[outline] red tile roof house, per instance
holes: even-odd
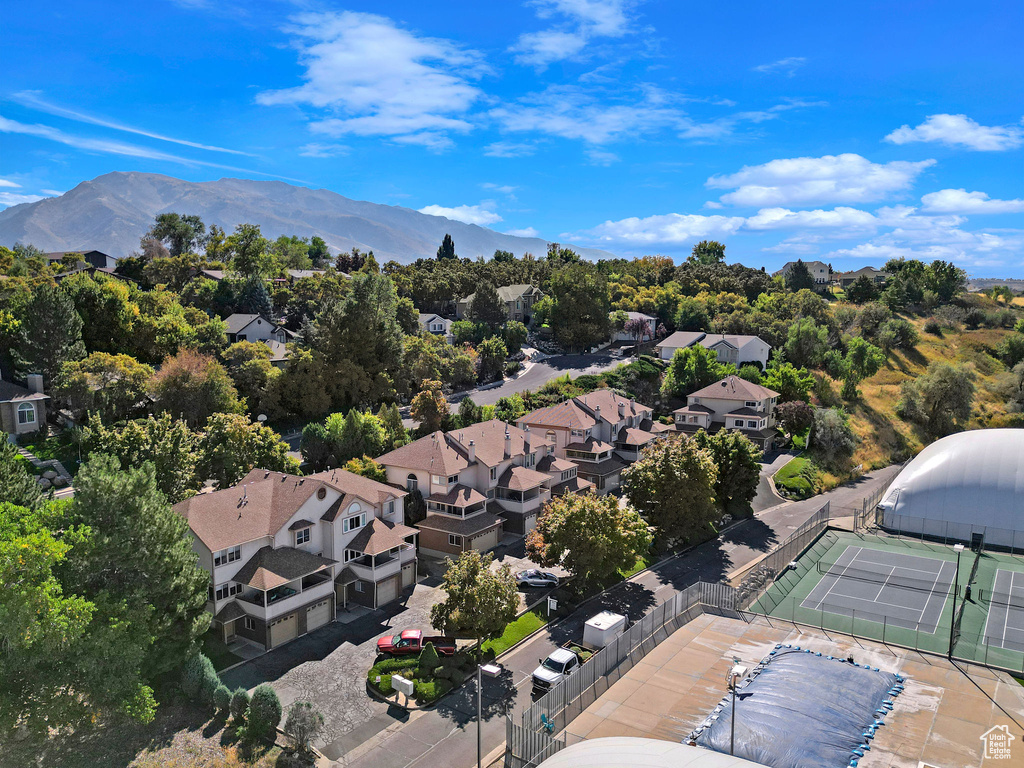
[[[644,447],[650,444],[671,428],[653,421],[653,409],[608,390],[597,390],[586,395],[570,399],[556,405],[537,410],[520,418],[517,423],[520,428],[529,427],[534,433],[542,435],[555,446],[554,454],[560,459],[566,459],[578,465],[578,476],[593,485],[600,494],[616,489],[620,485],[622,469],[640,458]]]
[[[774,411],[778,401],[779,393],[736,376],[730,376],[689,395],[686,406],[674,411],[675,425],[677,430],[691,435],[701,428],[712,433],[724,428],[740,431],[765,452],[770,452],[774,447],[777,434]]]
[[[540,510],[551,497],[551,487],[557,482],[554,475],[539,470],[538,465],[551,453],[549,443],[534,433],[495,419],[446,433],[438,431],[375,459],[386,469],[388,482],[421,493],[426,503],[427,517],[419,523],[421,553],[437,557],[455,556],[466,550],[488,551],[499,543],[505,531],[522,536],[534,527]]]
[[[338,469],[304,477],[255,469],[233,487],[192,497],[173,506],[187,519],[200,563],[211,575],[208,607],[225,643],[241,637],[270,649],[335,620],[336,610],[350,602],[374,608],[395,600],[404,588],[414,585],[417,577],[416,530],[403,524],[405,491]]]

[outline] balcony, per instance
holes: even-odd
[[[275,619],[308,602],[331,595],[335,589],[330,573],[320,572],[303,577],[265,591],[247,588],[242,594],[235,596],[244,611],[248,614],[266,621]]]
[[[363,580],[375,583],[399,573],[403,565],[416,559],[416,549],[411,545],[405,545],[396,552],[390,552],[373,555],[364,555],[347,563],[347,567],[351,568],[354,574]]]
[[[534,488],[524,491],[518,491],[498,487],[495,497],[501,507],[507,511],[523,514],[532,513],[539,510],[550,498],[550,490],[543,487]]]

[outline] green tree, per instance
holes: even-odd
[[[300,452],[305,463],[315,472],[325,470],[331,466],[333,458],[331,443],[325,422],[310,422],[305,425],[302,431],[300,442]]]
[[[226,246],[232,255],[232,268],[243,277],[262,276],[268,272],[270,265],[269,251],[270,242],[262,236],[259,225],[243,223],[236,226],[234,233],[227,238]]]
[[[85,725],[106,711],[118,710],[146,723],[152,719],[156,706],[151,689],[145,684],[139,672],[140,653],[138,646],[128,642],[126,627],[121,620],[105,621],[101,607],[63,583],[60,574],[66,568],[70,552],[89,548],[90,530],[77,525],[50,531],[40,514],[3,501],[0,505],[0,582],[6,586],[0,604],[0,678],[0,729],[11,735],[21,726],[43,737],[52,729]]]
[[[460,425],[464,428],[472,425],[478,423],[483,420],[483,411],[482,407],[476,405],[472,399],[467,396],[460,401],[459,406],[458,413]]]
[[[775,410],[775,414],[780,423],[791,438],[806,431],[813,423],[814,415],[814,408],[804,401],[794,400],[780,403]]]
[[[209,417],[216,413],[244,413],[244,406],[238,399],[235,387],[225,368],[210,356],[185,350],[165,360],[159,371],[153,378],[152,391],[160,411],[170,413],[194,428],[204,424]]]
[[[536,526],[527,537],[527,552],[531,559],[546,567],[560,565],[572,574],[574,589],[581,594],[604,583],[618,571],[632,569],[639,558],[647,555],[652,539],[647,524],[632,507],[620,504],[615,496],[599,496],[591,492],[583,494],[565,494],[552,500],[544,509]]]
[[[346,471],[383,483],[387,483],[387,474],[386,469],[375,461],[369,456],[366,455],[350,459],[343,467]]]
[[[519,352],[526,341],[528,336],[528,330],[524,324],[518,321],[513,320],[505,323],[502,327],[501,332],[501,336],[509,355],[513,355]]]
[[[78,360],[85,356],[85,348],[82,339],[82,320],[68,294],[55,285],[43,283],[35,288],[21,320],[19,345],[14,350],[15,365],[22,374],[43,373],[46,388],[50,389],[58,376],[64,363]]]
[[[18,506],[36,510],[42,502],[42,494],[34,476],[29,474],[26,462],[20,459],[17,448],[14,444],[5,440],[0,442],[0,499]]]
[[[919,337],[916,329],[908,320],[901,318],[893,318],[883,323],[877,334],[877,343],[887,353],[894,349],[901,349],[906,350],[913,349],[916,345]]]
[[[737,372],[737,375],[744,380],[757,384],[761,384],[762,374],[761,368],[757,365],[748,363],[741,366]]]
[[[790,325],[784,350],[787,359],[797,366],[806,367],[818,367],[821,363],[825,352],[829,349],[828,334],[828,329],[817,324],[813,318],[805,317],[796,320]]]
[[[720,242],[703,240],[694,245],[691,254],[687,259],[688,263],[704,265],[712,265],[724,263],[726,246]]]
[[[696,298],[688,297],[681,297],[674,319],[674,323],[676,331],[703,331],[710,328],[711,322],[706,303]]]
[[[268,345],[258,342],[240,341],[230,346],[223,352],[222,356],[227,366],[227,371],[239,395],[245,399],[251,413],[258,414],[276,415],[280,408],[276,395],[280,394],[278,384],[282,371],[270,362],[271,351]]]
[[[239,687],[232,694],[230,706],[230,710],[233,722],[237,724],[243,721],[247,715],[250,698],[248,692],[245,688]]]
[[[696,543],[711,538],[720,515],[715,504],[714,489],[717,482],[717,469],[711,454],[691,440],[671,436],[646,449],[643,457],[625,470],[622,475],[623,489],[630,503],[656,531],[656,546],[662,550],[675,543]]]
[[[324,269],[330,260],[330,251],[325,241],[320,236],[312,236],[307,250],[307,254],[311,264],[314,269]]]
[[[66,362],[55,384],[54,394],[79,419],[87,413],[95,413],[108,422],[115,422],[127,418],[144,404],[149,384],[154,374],[153,368],[137,361],[131,356],[94,352],[82,360]]]
[[[482,383],[502,378],[502,374],[508,354],[504,343],[497,337],[491,337],[481,342],[477,349],[479,356],[479,379]]]
[[[519,393],[513,393],[510,395],[501,397],[495,404],[495,408],[494,417],[507,423],[513,424],[521,417],[526,414],[527,410],[525,403],[522,397]],[[480,417],[483,418],[482,412]]]
[[[452,260],[456,259],[456,255],[454,243],[452,237],[446,233],[437,251],[436,257],[438,261],[447,260]]]
[[[716,504],[722,513],[738,517],[752,515],[751,503],[756,495],[760,478],[762,451],[740,432],[722,429],[712,436],[702,429],[695,434],[694,440],[699,447],[709,452],[717,468],[717,476],[713,489]]]
[[[115,278],[101,277],[96,278],[84,272],[62,280],[61,287],[71,298],[82,321],[82,339],[87,351],[94,352],[120,353],[130,348],[130,339],[135,316],[139,311],[139,306],[131,299],[131,290],[126,282]]]
[[[171,255],[176,257],[188,252],[201,250],[205,243],[206,226],[198,215],[182,215],[172,212],[157,215],[153,225],[144,237],[159,241],[165,245]]]
[[[177,668],[198,646],[199,639],[208,628],[210,616],[205,609],[210,575],[199,565],[185,518],[175,512],[158,488],[153,463],[122,467],[116,458],[95,453],[76,476],[74,501],[63,509],[58,517],[60,526],[88,526],[92,533],[88,547],[73,551],[63,570],[65,586],[80,594],[95,596],[98,603],[117,607],[116,616],[127,622],[133,641],[146,651],[140,667],[147,680]]]
[[[422,432],[427,433],[433,432],[441,429],[445,420],[449,415],[448,403],[443,393],[441,383],[435,380],[424,380],[419,392],[413,399],[411,405],[411,415],[414,420],[420,423]]]
[[[874,281],[865,275],[861,275],[852,283],[846,291],[847,299],[853,303],[860,304],[877,300],[880,294],[880,290]]]
[[[813,290],[815,286],[814,279],[807,266],[802,260],[798,259],[792,266],[789,272],[786,276],[786,285],[791,291],[795,292],[804,289],[808,289]]]
[[[842,395],[844,399],[853,400],[858,396],[857,384],[863,379],[873,375],[881,368],[885,361],[885,354],[878,348],[859,337],[854,337],[849,343],[843,366],[843,382]]]
[[[331,414],[326,421],[327,437],[332,456],[332,461],[335,466],[343,464],[351,459],[365,455],[373,457],[381,454],[387,438],[386,430],[380,419],[371,413],[364,413],[354,408],[344,415],[339,413]]]
[[[397,404],[382,404],[378,410],[377,417],[383,427],[385,435],[381,451],[388,452],[409,442],[408,433],[404,426],[402,418]]]
[[[548,319],[557,341],[569,350],[585,350],[607,340],[610,334],[610,300],[607,281],[604,275],[581,263],[574,263],[552,274],[550,287],[553,304]],[[534,306],[535,318],[539,315],[538,307],[544,300]]]
[[[676,350],[666,372],[662,387],[662,393],[668,397],[684,397],[729,375],[735,374],[735,365],[719,363],[717,352],[696,344],[692,346]]]
[[[155,468],[158,488],[172,505],[192,495],[202,487],[203,481],[198,469],[203,457],[199,435],[191,430],[184,422],[171,418],[170,414],[164,413],[157,417],[131,421],[115,427],[108,427],[98,418],[92,420],[83,437],[83,441],[91,453],[105,454],[115,457],[123,467],[138,467],[150,462]]]
[[[790,363],[778,363],[772,362],[761,378],[761,385],[779,393],[779,403],[795,400],[807,401],[814,383],[814,379],[805,368],[797,368]]]
[[[311,742],[324,728],[324,717],[310,702],[298,701],[293,704],[289,711],[284,727],[284,731],[292,741],[295,750],[300,754],[307,754],[310,750]]]
[[[895,411],[904,419],[919,424],[932,438],[942,437],[965,428],[972,414],[975,395],[975,372],[966,366],[955,366],[942,362],[932,362],[924,374],[915,379],[906,381],[901,385],[901,398]]]
[[[856,447],[856,439],[849,425],[847,417],[843,411],[831,408],[820,408],[815,411],[812,432],[812,448],[816,458],[824,467],[837,471],[845,470]]]
[[[281,720],[283,712],[281,704],[276,692],[270,684],[262,683],[254,691],[248,707],[246,737],[252,740],[269,739],[273,737],[276,729]]]
[[[492,555],[469,550],[462,553],[458,560],[445,559],[447,567],[442,584],[442,592],[447,598],[431,607],[431,625],[443,635],[477,639],[478,649],[483,640],[500,636],[518,612],[519,599],[515,581],[510,568],[506,563],[496,570],[491,570]]]
[[[288,455],[289,447],[274,430],[258,422],[250,422],[246,416],[227,413],[215,413],[207,420],[200,445],[202,457],[199,470],[202,477],[214,480],[221,489],[234,485],[254,468],[296,474],[299,469],[299,463]]]
[[[396,319],[404,334],[409,335],[414,335],[419,333],[421,329],[419,322],[419,314],[411,299],[405,297],[397,299],[396,306]]]
[[[998,348],[998,354],[1008,368],[1012,368],[1022,361],[1024,361],[1024,333],[1018,331],[1006,336]]]
[[[486,325],[492,331],[496,330],[508,320],[508,310],[506,304],[500,297],[494,283],[485,280],[477,284],[475,291],[466,312],[466,317],[469,321]]]

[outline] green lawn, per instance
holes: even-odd
[[[812,460],[804,456],[799,456],[794,458],[775,474],[774,481],[777,488],[787,496],[794,499],[805,499],[815,494],[814,482],[818,471]]]
[[[522,615],[507,626],[504,633],[498,638],[483,642],[484,651],[490,650],[494,652],[495,656],[499,655],[526,637],[545,625],[548,621],[544,614],[546,610],[545,606],[539,606]]]
[[[30,475],[39,476],[44,470],[40,469],[19,454],[15,456],[15,461],[22,464]]]
[[[31,443],[23,444],[24,448],[41,460],[48,460],[55,459],[61,462],[72,476],[76,475],[79,467],[79,447],[74,441],[74,434],[70,431],[65,431],[56,436],[35,440]]]
[[[649,567],[651,562],[648,556],[641,556],[631,568],[627,569],[621,569],[617,572],[621,580],[625,580],[639,572]]]

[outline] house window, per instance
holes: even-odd
[[[745,404],[746,407],[755,407],[757,406],[757,402],[755,401],[746,401]]]
[[[449,545],[456,547],[461,547],[463,542],[463,538],[461,535],[449,534]]]
[[[230,582],[217,588],[215,592],[215,599],[219,601],[235,595],[241,593],[242,589],[242,585],[236,583]]]
[[[36,418],[34,405],[30,403],[21,403],[18,408],[18,424],[35,424]]]
[[[344,554],[344,563],[347,563],[358,558],[362,557],[362,553],[352,550],[345,549]]]
[[[385,515],[390,516],[394,513],[395,507],[395,501],[387,501],[384,506],[384,511]]]
[[[251,631],[255,631],[256,627],[256,623],[254,618],[247,616],[243,618],[244,629]]]
[[[214,565],[219,566],[228,563],[234,562],[240,559],[241,555],[239,545],[234,547],[222,550],[216,553],[214,559]]]
[[[408,492],[413,492],[418,490],[418,482],[417,477],[413,474],[408,474],[406,482],[406,488]]]
[[[490,480],[494,481],[497,477],[497,467],[494,467],[490,468]]]
[[[346,533],[362,527],[365,523],[365,513],[344,519],[343,524],[343,532]]]
[[[759,423],[755,420],[748,420],[746,425],[750,428],[757,428],[758,424]]]
[[[303,528],[295,532],[295,545],[298,546],[309,542],[311,537],[311,528]]]
[[[554,430],[548,430],[545,435],[545,438],[553,443],[557,442],[556,441],[556,434]]]
[[[355,581],[355,591],[362,594],[365,590],[364,583],[361,581]]]

